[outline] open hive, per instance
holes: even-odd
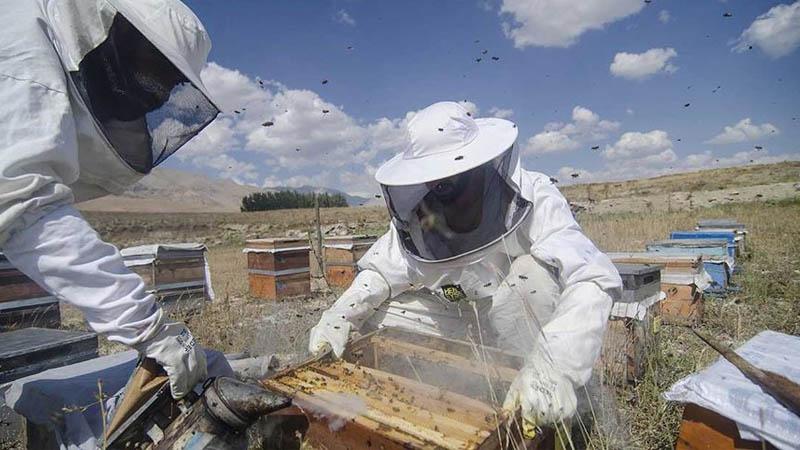
[[[288,395],[305,413],[311,422],[305,439],[314,448],[339,449],[373,448],[396,449],[419,448],[467,449],[529,448],[540,449],[549,448],[551,441],[522,442],[516,420],[507,418],[499,408],[507,389],[523,362],[521,358],[500,351],[463,342],[413,333],[393,328],[384,328],[354,341],[341,360],[326,355],[286,370],[263,382],[267,388]]]

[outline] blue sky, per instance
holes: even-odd
[[[377,167],[402,147],[402,129],[413,112],[440,100],[464,101],[481,116],[502,116],[518,123],[524,166],[569,181],[573,173],[581,174],[577,181],[628,178],[702,168],[800,158],[800,3],[738,0],[718,1],[561,0],[343,1],[246,1],[226,2],[205,0],[186,2],[204,22],[214,45],[202,77],[225,111],[215,123],[172,158],[166,165],[261,186],[309,184],[337,188],[353,193],[377,192],[372,176]]]

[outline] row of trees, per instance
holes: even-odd
[[[248,195],[242,199],[241,211],[246,212],[285,209],[314,208],[314,193],[303,193],[296,191],[279,191],[277,192],[256,192]],[[320,207],[344,207],[348,206],[345,196],[339,193],[335,194],[323,193],[318,195]]]

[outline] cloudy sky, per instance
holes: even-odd
[[[461,101],[478,116],[499,116],[518,123],[524,167],[570,182],[577,172],[577,181],[631,178],[712,167],[800,158],[800,2],[733,0],[676,1],[660,0],[461,0],[382,2],[363,0],[315,1],[187,1],[208,29],[214,45],[202,78],[224,112],[211,126],[168,161],[167,166],[260,186],[323,186],[361,194],[379,191],[372,177],[380,164],[402,148],[405,124],[415,111],[439,100]]]

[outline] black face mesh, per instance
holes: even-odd
[[[416,257],[428,261],[443,261],[469,253],[492,243],[516,227],[529,210],[529,203],[522,198],[510,182],[511,159],[515,157],[514,151],[510,150],[493,160],[461,174],[431,182],[402,186],[383,186],[383,191],[401,241],[406,250]]]
[[[198,133],[215,118],[219,111],[203,93],[193,84],[143,35],[121,14],[116,15],[105,41],[86,55],[79,65],[79,70],[70,74],[81,96],[107,139],[120,156],[136,171],[146,174]]]

